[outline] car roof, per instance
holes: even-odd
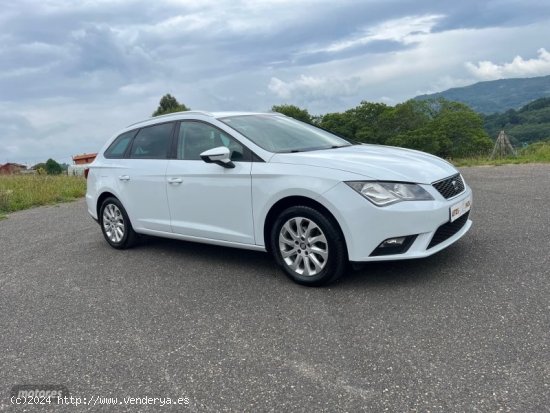
[[[210,117],[217,119],[232,116],[261,115],[283,115],[276,112],[257,112],[235,111],[231,111],[211,112],[196,110],[176,112],[158,116],[149,118],[132,124],[127,126],[127,128],[134,127],[141,125],[148,125],[157,123],[162,120],[163,121],[186,119],[193,115],[197,116]]]

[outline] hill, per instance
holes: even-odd
[[[488,114],[499,112],[503,112],[509,109],[518,109],[532,101],[544,97],[550,97],[550,76],[543,76],[541,77],[504,79],[491,81],[480,82],[464,87],[449,89],[445,91],[433,94],[421,95],[413,98],[419,100],[424,100],[441,97],[451,101],[458,101],[466,104],[476,111],[481,113]]]
[[[538,99],[529,103],[518,110],[510,109],[505,112],[488,115],[484,115],[484,127],[490,137],[495,138],[501,129],[505,130],[515,146],[521,146],[536,141],[550,138],[550,97]]]

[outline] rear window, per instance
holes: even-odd
[[[131,132],[126,132],[118,136],[104,153],[105,158],[123,158],[126,151],[136,131],[129,131]]]

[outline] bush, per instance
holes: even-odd
[[[63,169],[59,163],[54,160],[50,158],[46,161],[45,168],[47,174],[50,175],[58,175],[62,173]]]

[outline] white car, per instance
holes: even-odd
[[[449,163],[435,156],[412,150],[374,145],[353,144],[328,132],[277,113],[253,113],[235,112],[213,113],[189,111],[152,118],[129,126],[111,138],[90,166],[87,176],[87,207],[90,215],[98,221],[106,240],[113,248],[130,248],[141,234],[254,250],[269,251],[288,276],[300,284],[319,285],[329,283],[344,274],[350,262],[359,262],[421,258],[431,255],[453,244],[469,230],[472,193],[459,172]]]

